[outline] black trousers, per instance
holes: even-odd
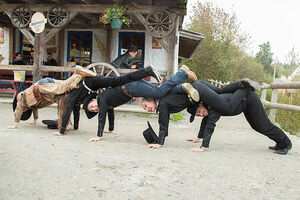
[[[97,90],[101,88],[112,87],[119,86],[133,81],[137,81],[149,76],[153,75],[153,72],[151,67],[146,67],[133,72],[131,72],[121,76],[101,76],[91,77],[85,78],[85,84],[91,89],[96,91]]]
[[[228,88],[219,89],[215,92],[213,88],[210,87],[216,87],[214,86],[209,86],[207,82],[203,81],[192,82],[193,87],[199,92],[199,93],[201,101],[207,106],[223,114],[227,115],[231,115],[235,112],[236,108],[240,105],[244,97],[249,93],[249,89],[237,89],[239,88],[237,82],[229,85]],[[231,91],[228,89],[235,90],[230,99],[227,99],[217,93],[225,93],[225,91]]]
[[[248,96],[247,94],[246,101],[246,108],[244,112],[244,114],[248,122],[254,130],[266,136],[277,143],[277,144],[280,148],[284,148],[288,146],[291,142],[290,140],[282,130],[278,127],[273,124],[269,119],[258,96],[253,92],[250,92]]]

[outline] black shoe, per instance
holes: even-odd
[[[159,73],[154,67],[150,65],[149,68],[151,68],[151,74],[150,75],[156,79],[159,84],[162,80],[162,78]]]
[[[242,85],[246,88],[248,88],[252,91],[258,90],[259,91],[260,91],[260,87],[259,84],[247,78],[245,78],[241,80]]]
[[[283,155],[286,155],[288,152],[292,147],[292,143],[291,143],[285,148],[280,148],[273,153],[275,153]]]
[[[269,149],[272,150],[278,150],[279,148],[280,147],[276,144],[275,146],[269,146]]]

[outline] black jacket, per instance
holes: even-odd
[[[131,97],[127,96],[123,91],[122,87],[120,86],[116,87],[107,89],[100,94],[99,94],[97,98],[98,104],[99,109],[100,109],[98,116],[98,128],[97,135],[98,137],[102,137],[106,120],[106,115],[107,113],[112,107],[116,107],[124,104],[130,101]],[[111,120],[113,120],[110,117],[110,127],[112,122]]]
[[[229,115],[223,114],[215,110],[208,108],[208,116],[207,116],[203,118],[201,123],[200,128],[198,135],[198,138],[203,138],[202,145],[204,147],[209,148],[210,139],[211,139],[213,133],[216,126],[217,121],[219,120],[221,116],[232,116],[237,115],[243,112],[243,108],[242,104],[239,104],[233,114]],[[222,96],[226,99],[230,99],[232,95],[232,93],[226,93],[224,94],[219,94]]]
[[[132,58],[130,54],[129,53],[129,52],[126,53],[118,57],[111,63],[114,67],[118,68],[131,69],[131,67],[133,64],[134,58]]]
[[[188,95],[178,94],[168,94],[159,101],[159,104],[157,110],[159,113],[159,127],[160,125],[159,134],[159,140],[158,144],[164,145],[165,136],[166,138],[168,135],[168,127],[169,123],[170,113],[176,113],[181,111],[189,107],[193,107],[193,105],[189,100],[187,96]]]
[[[89,91],[84,86],[82,82],[79,83],[79,88],[72,91],[70,93],[66,99],[66,102],[62,117],[62,122],[60,132],[62,134],[64,134],[69,119],[72,112],[73,106],[77,103],[82,104],[84,98],[88,96]],[[113,87],[127,83],[129,81],[135,81],[130,76],[129,74],[125,76],[115,77],[106,77],[102,76],[90,77],[85,78],[85,83],[91,90],[95,91],[99,89],[100,88],[105,88],[111,86]]]
[[[49,59],[51,60],[45,62],[45,65],[50,66],[57,66],[58,65],[56,60],[53,58]]]

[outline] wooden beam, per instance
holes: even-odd
[[[83,3],[88,4],[94,4],[97,3],[93,0],[81,0]]]
[[[33,46],[34,43],[34,36],[26,29],[24,28],[20,29],[19,27],[19,29],[23,34],[29,41]],[[11,19],[11,11],[4,11],[10,19]]]
[[[15,39],[14,34],[15,36],[14,31],[16,29],[9,29],[9,62],[13,62],[14,47],[13,46],[14,42],[12,41],[16,41],[13,39]]]
[[[128,9],[125,13],[137,13],[137,12],[146,14],[159,10],[164,10],[166,9],[175,14],[180,14],[182,13],[182,9],[181,9],[176,6],[171,6],[165,5],[157,6],[141,5],[137,5],[131,6],[133,5],[127,5]],[[108,8],[112,8],[114,4],[68,4],[67,7],[70,12],[91,13],[99,13],[104,12]],[[31,10],[40,11],[47,11],[54,6],[51,4],[33,4],[29,6]],[[25,4],[6,4],[5,6],[1,6],[0,8],[0,12],[8,11],[12,11],[14,9],[19,6],[23,5]]]
[[[266,84],[261,87],[261,89],[300,89],[300,82],[288,82],[286,83],[275,83],[269,84],[271,85]]]
[[[62,65],[64,64],[63,60],[64,56],[64,45],[58,45],[58,49],[57,56],[58,65]],[[58,36],[58,44],[63,44],[64,42],[64,33],[63,29],[59,31]]]
[[[49,33],[43,38],[41,42],[41,46],[44,46],[56,33],[60,31],[63,27],[59,27],[61,28],[54,28],[49,31],[51,32],[47,32]],[[70,15],[69,19],[70,21],[79,13],[75,12],[71,12]]]
[[[106,47],[107,45],[106,50],[106,61],[107,63],[111,63],[111,50],[112,34],[112,30],[110,27],[107,31],[107,43]]]
[[[34,83],[38,81],[42,78],[42,74],[40,70],[41,62],[41,37],[42,37],[41,33],[37,33],[35,34],[34,47],[34,55],[33,72],[33,81]]]
[[[19,29],[22,33],[28,40],[33,46],[34,44],[34,42],[35,38],[28,29],[22,28],[21,30],[19,27]]]
[[[160,43],[164,49],[168,52],[170,51],[170,46],[167,40],[169,39],[163,38],[156,38]]]
[[[92,22],[96,22],[100,23],[98,19],[100,18],[97,16],[91,15],[93,14],[85,13],[81,13],[82,16],[92,21]]]
[[[274,103],[261,99],[262,104],[266,106],[268,106],[272,108],[287,110],[291,111],[300,112],[300,106],[292,105],[282,104],[278,103]]]
[[[37,2],[34,0],[22,0],[26,3],[31,4],[35,4]]]

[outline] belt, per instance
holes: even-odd
[[[132,97],[127,90],[126,91],[125,85],[122,85],[123,92],[128,96],[131,98],[132,98]]]
[[[89,91],[88,94],[92,93],[96,93],[96,91],[91,90],[85,83],[85,81],[82,82],[84,87]]]

